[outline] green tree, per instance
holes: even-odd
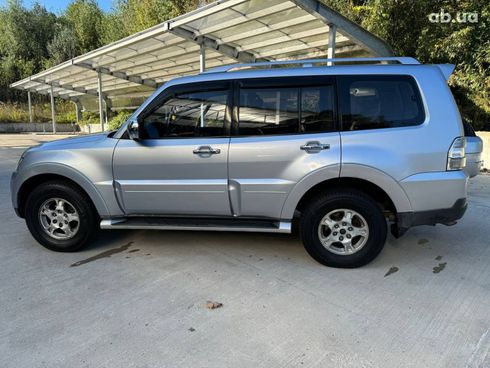
[[[121,0],[118,2],[121,13],[121,19],[125,27],[127,33],[132,34],[146,29],[172,18],[178,15],[178,13],[170,0]]]
[[[29,10],[25,8],[20,0],[9,0],[6,7],[0,10],[0,100],[7,100],[21,96],[21,92],[15,91],[8,88],[9,83],[27,76],[39,71],[43,66],[45,61],[49,58],[49,53],[47,49],[47,45],[53,37],[55,30],[56,16],[37,3]]]
[[[209,3],[213,1],[199,0],[171,0],[171,2],[175,10],[178,14],[179,15],[184,14],[195,9],[200,5],[204,5],[207,3]]]
[[[477,12],[479,21],[473,22],[458,22],[438,23],[426,22],[422,28],[417,44],[416,55],[421,62],[428,63],[451,63],[456,64],[456,68],[449,82],[452,88],[464,119],[472,124],[477,129],[483,129],[490,130],[490,2],[476,1],[467,1],[454,2],[446,0],[437,2],[433,1],[430,12],[438,12],[442,9],[453,17],[463,13],[467,14]]]
[[[114,7],[111,13],[106,14],[100,31],[101,35],[101,39],[104,44],[110,43],[135,33],[146,29],[195,9],[200,2],[199,0],[115,0]],[[204,4],[213,0],[204,1],[200,1]]]
[[[478,0],[463,0],[459,1],[447,0],[322,0],[327,4],[361,25],[384,40],[393,48],[395,55],[414,57],[424,63],[455,63],[456,68],[449,82],[461,111],[463,119],[473,124],[476,129],[490,130],[490,2]],[[441,10],[450,15],[456,22],[431,22],[430,16],[434,13],[440,14]],[[478,22],[459,22],[456,17],[463,13],[478,13]]]
[[[67,8],[64,17],[71,26],[77,40],[79,53],[85,53],[101,46],[100,30],[103,19],[103,12],[99,7],[95,0],[74,0]]]
[[[46,63],[46,67],[53,66],[67,60],[71,59],[78,55],[78,46],[77,39],[73,30],[70,26],[63,24],[58,24],[58,28],[55,33],[53,39],[49,43],[47,47],[49,53],[50,59]]]
[[[104,19],[100,28],[100,39],[102,44],[108,44],[123,38],[130,35],[122,24],[122,17],[119,10],[116,10],[112,12],[104,15]]]
[[[52,38],[54,34],[54,25],[56,22],[56,16],[52,13],[45,11],[47,10],[36,2],[30,10],[25,9],[20,0],[9,0],[7,8],[2,11],[2,21],[0,25],[1,36],[0,39],[0,54],[3,56],[8,56],[20,59],[33,61],[35,67],[41,67],[43,59],[49,57],[46,45]]]

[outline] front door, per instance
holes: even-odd
[[[267,78],[237,82],[235,86],[233,120],[233,133],[230,146],[229,161],[229,179],[231,204],[234,216],[244,216],[280,218],[282,209],[288,195],[294,186],[307,175],[321,169],[324,180],[338,177],[340,173],[340,154],[341,150],[340,135],[336,121],[333,78],[319,76],[313,77]]]
[[[227,216],[231,215],[227,186],[227,161],[229,146],[229,110],[230,86],[226,84],[191,84],[167,89],[138,118],[143,135],[141,140],[121,139],[116,146],[113,163],[115,185],[121,204],[128,215],[148,214],[157,215],[186,215]]]

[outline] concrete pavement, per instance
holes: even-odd
[[[488,234],[490,213],[490,176],[480,176],[470,184],[470,207],[465,217],[456,226],[421,227],[412,229],[400,240],[390,237],[384,250],[374,262],[360,269],[344,270],[323,267],[309,257],[296,236],[267,234],[135,231],[105,231],[93,246],[79,253],[63,254],[45,250],[30,236],[23,220],[15,216],[10,204],[9,177],[23,149],[5,148],[0,151],[0,247],[0,366],[9,367],[369,367],[490,367],[490,242]],[[211,310],[205,308],[208,300],[224,303],[222,308]],[[5,142],[0,135],[0,145],[18,147],[14,137]]]
[[[4,149],[9,148],[16,148],[20,149],[25,148],[45,142],[76,136],[75,134],[55,134],[57,135],[49,134],[33,134],[27,133],[25,134],[0,134],[0,148]]]

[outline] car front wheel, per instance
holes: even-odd
[[[30,193],[26,201],[25,214],[26,223],[33,237],[42,245],[50,250],[66,252],[77,251],[94,239],[98,230],[98,216],[90,200],[83,191],[69,182],[52,182],[42,183]]]

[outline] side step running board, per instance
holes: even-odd
[[[179,230],[202,231],[223,231],[246,232],[290,233],[291,233],[291,222],[285,221],[261,220],[216,219],[202,218],[193,219],[183,218],[169,218],[147,217],[136,217],[132,218],[112,219],[105,219],[100,222],[100,229],[138,229],[161,230]]]

